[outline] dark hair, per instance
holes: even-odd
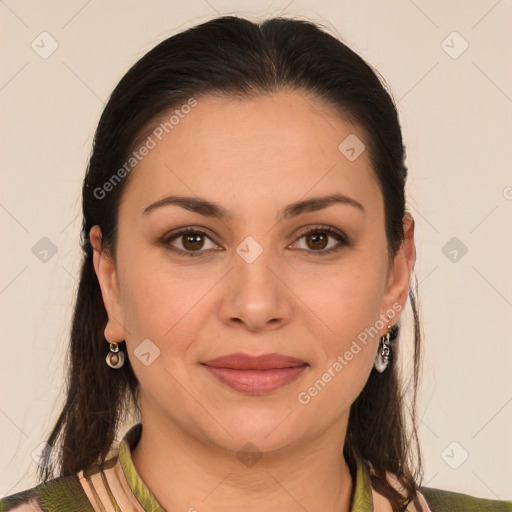
[[[102,463],[116,438],[124,413],[138,409],[139,385],[129,361],[119,370],[113,372],[104,361],[109,348],[104,336],[107,316],[93,264],[93,252],[89,237],[90,227],[100,225],[102,232],[102,248],[108,251],[115,261],[119,202],[129,176],[109,187],[108,200],[104,200],[98,192],[123,167],[147,132],[163,114],[195,98],[208,95],[243,98],[285,90],[306,92],[324,102],[363,130],[373,169],[382,191],[385,207],[385,226],[390,262],[402,244],[404,235],[402,222],[405,214],[405,185],[407,174],[401,131],[394,102],[376,73],[351,49],[314,23],[297,19],[273,18],[257,24],[242,18],[226,16],[206,22],[164,40],[133,65],[114,90],[99,121],[83,186],[83,217],[82,244],[84,252],[71,332],[66,402],[48,439],[49,447],[43,455],[39,478],[44,481],[53,477],[73,474],[97,462]],[[415,288],[409,286],[409,296],[414,318],[414,350],[413,381],[405,386],[394,363],[382,374],[373,369],[364,388],[351,407],[347,433],[343,452],[353,472],[356,455],[370,463],[375,473],[372,477],[373,487],[391,501],[394,511],[403,510],[416,495],[423,474],[415,413],[420,364],[420,331]],[[386,478],[387,471],[396,475],[406,494],[401,495]],[[60,435],[59,470],[50,461],[51,454],[56,452]],[[411,404],[406,403],[405,387],[412,391]]]

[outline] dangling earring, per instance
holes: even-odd
[[[398,324],[393,325],[395,326],[388,325],[388,330],[385,335],[380,338],[379,347],[375,358],[374,365],[375,369],[380,373],[384,372],[387,367],[392,356],[392,347],[390,343],[397,337],[399,328]]]
[[[120,369],[124,365],[125,359],[125,353],[119,350],[118,342],[108,342],[110,350],[106,357],[106,362],[108,366],[114,369]]]

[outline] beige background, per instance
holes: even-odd
[[[0,32],[4,58],[0,76],[1,148],[0,221],[3,247],[0,274],[0,301],[2,328],[0,419],[0,496],[33,486],[36,462],[31,458],[54,422],[63,397],[63,365],[80,253],[78,245],[81,184],[94,130],[106,98],[128,67],[159,41],[187,27],[221,14],[241,14],[253,19],[278,14],[301,17],[325,24],[385,76],[398,103],[408,155],[409,179],[408,202],[417,223],[417,268],[425,347],[425,371],[419,412],[426,485],[492,498],[512,498],[512,369],[512,246],[511,237],[512,205],[511,141],[512,81],[510,62],[512,43],[512,5],[510,0],[455,1],[399,0],[375,1],[319,0],[265,1],[203,0],[134,2],[83,0],[45,2],[0,0]],[[58,251],[41,262],[32,249],[45,236]],[[45,59],[39,53],[50,50],[53,38],[59,47]]]

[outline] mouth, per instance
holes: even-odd
[[[294,381],[309,367],[308,363],[299,359],[279,354],[267,354],[259,356],[238,353],[220,357],[202,364],[207,370],[221,382],[235,390],[243,393],[259,395],[268,393]]]

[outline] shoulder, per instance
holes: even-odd
[[[512,512],[512,501],[486,499],[480,498],[465,494],[450,491],[427,487],[421,487],[420,490],[432,512],[442,511],[457,512]]]
[[[95,512],[84,491],[77,475],[69,475],[71,476],[60,477],[44,482],[32,488],[4,497],[0,501],[0,512],[51,512],[55,511],[78,512]]]

